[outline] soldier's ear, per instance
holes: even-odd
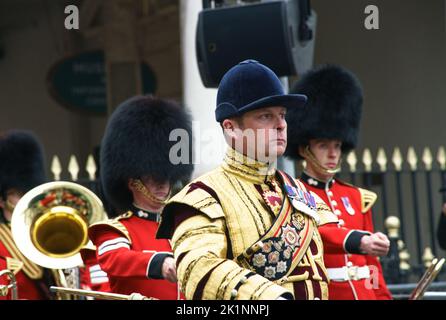
[[[135,188],[135,183],[136,183],[135,179],[131,178],[129,180],[128,178],[127,185],[128,189],[132,191],[136,191]]]
[[[224,134],[225,136],[231,138],[231,139],[235,139],[237,135],[236,134],[235,129],[237,129],[235,125],[234,120],[229,119],[225,119],[221,124],[222,128],[223,128]]]
[[[221,123],[223,130],[232,130],[234,129],[234,125],[233,121],[229,119],[226,119]]]

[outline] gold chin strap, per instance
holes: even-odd
[[[304,150],[304,156],[305,160],[311,162],[314,166],[317,171],[322,174],[331,174],[333,175],[337,173],[341,170],[341,166],[342,158],[340,158],[340,159],[336,167],[337,168],[332,169],[324,168],[326,167],[322,166],[310,150],[308,145],[306,146]]]
[[[170,190],[168,196],[164,199],[159,198],[152,194],[144,185],[139,179],[135,179],[132,183],[132,184],[138,192],[141,192],[144,196],[145,197],[151,201],[156,204],[163,205],[165,205],[169,199],[171,194]]]

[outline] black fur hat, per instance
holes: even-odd
[[[286,117],[288,129],[288,145],[285,155],[294,159],[301,159],[298,150],[299,146],[308,145],[310,139],[318,138],[337,139],[342,141],[342,151],[347,152],[356,147],[361,119],[363,98],[361,85],[356,76],[344,68],[336,65],[323,65],[309,71],[292,87],[291,92],[307,95],[308,99],[306,106],[302,109],[289,109]]]
[[[133,200],[132,194],[128,188],[128,179],[149,176],[157,181],[169,181],[173,184],[178,181],[189,179],[193,171],[192,156],[192,128],[191,117],[183,108],[173,101],[156,98],[149,96],[136,96],[125,101],[114,111],[109,120],[101,146],[100,157],[101,178],[103,190],[107,199],[117,210],[116,215],[131,208]],[[184,152],[189,152],[186,156],[187,163],[174,164],[170,160],[169,155],[173,146],[174,155],[184,156]],[[174,141],[169,141],[170,133],[176,129],[183,129],[188,135],[187,139],[180,139],[173,135],[173,139],[179,139]],[[179,145],[183,154],[176,152]]]
[[[23,193],[25,193],[31,189],[45,182],[46,182],[45,165],[44,155],[42,146],[38,139],[32,132],[23,130],[10,130],[0,135],[0,196],[5,197],[7,190],[14,188]]]

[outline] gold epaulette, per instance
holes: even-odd
[[[199,188],[189,191],[188,188],[185,188],[176,195],[169,200],[169,203],[181,203],[186,204],[198,210],[203,213],[211,219],[221,218],[225,216],[223,210],[221,206],[215,198],[211,196],[208,192],[203,189]]]
[[[130,211],[127,212],[115,218],[99,222],[93,224],[88,228],[93,228],[96,226],[105,225],[109,226],[118,231],[122,234],[129,240],[130,244],[132,243],[131,240],[128,230],[126,228],[119,220],[128,219],[134,214]]]
[[[111,220],[118,220],[127,219],[131,217],[132,217],[133,213],[132,211],[128,211],[118,216]]]
[[[11,255],[12,259],[7,259],[8,270],[10,266],[11,270],[15,273],[21,270],[31,279],[41,279],[43,275],[43,268],[27,259],[19,250],[16,245],[13,239],[11,231],[8,226],[4,224],[0,224],[0,241],[6,248],[10,255]]]
[[[359,188],[358,188],[361,198],[361,212],[364,213],[368,212],[374,204],[377,198],[377,194],[371,191],[365,189]]]

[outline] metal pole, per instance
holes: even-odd
[[[440,173],[441,182],[441,186],[442,188],[446,188],[446,172],[445,170],[441,170]],[[446,191],[444,192],[442,192],[442,202],[445,203],[446,203]]]
[[[74,289],[62,287],[51,286],[50,289],[52,292],[56,292],[74,295],[84,296],[88,296],[102,299],[113,300],[157,300],[155,299],[146,297],[138,293],[133,293],[129,295],[120,294],[114,293],[110,293],[98,291],[85,290],[81,289]]]
[[[407,293],[412,291],[417,287],[418,283],[405,283],[403,284],[388,284],[387,286],[389,290],[390,290],[392,294],[403,293]],[[444,282],[433,282],[428,288],[436,291],[446,291],[446,282],[442,281]]]
[[[402,198],[401,174],[401,172],[399,171],[395,171],[396,186],[397,196],[398,212],[398,216],[400,220],[400,228],[401,238],[404,243],[405,241],[405,230],[404,217],[404,213],[403,215],[404,210]]]
[[[421,227],[421,223],[420,219],[419,206],[417,192],[417,181],[416,172],[414,169],[412,172],[411,170],[412,191],[412,195],[414,212],[415,224],[417,252],[417,257],[419,265],[423,264],[422,263],[422,248]]]
[[[427,170],[426,173],[427,195],[428,205],[429,221],[429,225],[431,245],[432,251],[433,249],[434,256],[437,256],[437,245],[436,241],[435,222],[433,205],[432,192],[432,188],[431,181],[432,183],[431,175],[431,171]]]
[[[388,206],[387,195],[386,176],[386,172],[384,172],[381,174],[382,178],[382,205],[383,209],[384,221],[387,219],[388,215]]]
[[[351,172],[350,175],[350,180],[352,185],[356,185],[356,174],[355,172]]]
[[[371,189],[371,184],[372,186],[371,179],[371,172],[364,172],[364,184],[367,189]]]

